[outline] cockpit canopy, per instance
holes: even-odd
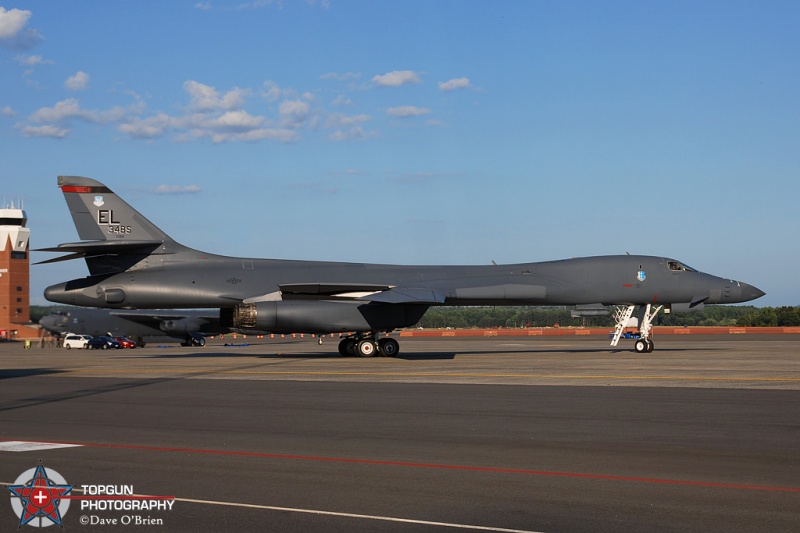
[[[697,270],[679,262],[674,260],[668,260],[667,264],[670,271],[679,271],[694,272],[698,272]]]

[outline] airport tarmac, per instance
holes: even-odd
[[[205,348],[163,347],[108,351],[24,348],[19,344],[0,344],[0,483],[13,484],[22,473],[41,464],[75,487],[64,521],[66,531],[107,531],[119,528],[147,531],[636,531],[648,530],[795,531],[800,520],[800,335],[657,336],[653,354],[634,354],[630,341],[613,350],[602,337],[402,338],[400,358],[340,358],[333,339],[318,347],[315,339],[225,339],[235,347],[212,341]],[[84,498],[80,485],[129,487],[138,495],[174,497],[171,511],[132,509],[136,500],[122,495],[110,500]],[[0,529],[18,527],[9,492],[0,501]],[[62,445],[47,449],[40,442]]]

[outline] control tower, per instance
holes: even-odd
[[[30,323],[30,310],[29,293],[30,289],[29,258],[29,244],[30,230],[26,228],[27,217],[24,211],[13,206],[9,208],[0,208],[0,338],[6,339],[15,338],[36,338],[37,332]]]

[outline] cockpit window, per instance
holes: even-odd
[[[668,261],[668,267],[670,271],[680,271],[697,272],[697,270],[692,268],[677,261]]]

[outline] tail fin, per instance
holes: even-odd
[[[63,193],[80,238],[84,240],[125,242],[138,241],[158,242],[171,241],[170,237],[138,212],[103,184],[90,178],[71,176],[58,176],[58,184]]]
[[[156,250],[160,254],[171,254],[185,249],[103,184],[90,178],[71,176],[58,176],[58,184],[63,193],[78,233],[83,242],[62,244],[54,248],[44,248],[39,251],[70,252],[68,255],[40,262],[39,264],[61,261],[84,257],[92,275],[110,274],[127,270],[138,264],[138,268],[152,267],[147,260]]]

